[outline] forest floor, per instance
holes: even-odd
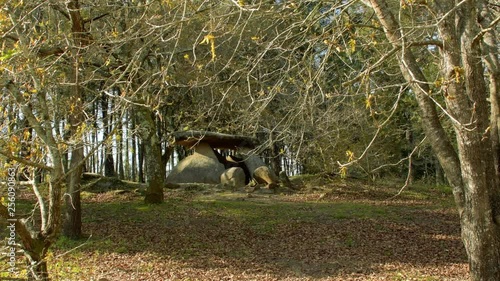
[[[373,183],[357,180],[328,180],[312,176],[295,179],[294,183],[302,187],[299,191],[274,194],[264,190],[251,193],[206,188],[166,190],[166,203],[159,205],[147,205],[143,203],[143,197],[133,192],[83,193],[83,229],[88,238],[77,241],[60,238],[48,254],[49,269],[52,280],[88,281],[155,280],[398,280],[468,280],[468,270],[466,254],[460,239],[460,225],[449,188],[418,185],[408,187],[397,197],[401,183]],[[3,272],[0,264],[0,280],[10,280]],[[21,201],[34,199],[28,194],[19,196]]]

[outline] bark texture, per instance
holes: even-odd
[[[491,34],[486,33],[483,40],[481,26],[477,20],[481,18],[478,11],[483,14],[486,7],[486,1],[463,1],[458,6],[452,1],[434,1],[430,4],[433,11],[437,12],[437,24],[439,35],[442,41],[441,56],[441,73],[444,82],[441,90],[444,96],[446,105],[445,114],[452,121],[456,138],[457,151],[441,125],[435,102],[431,98],[427,80],[401,30],[403,30],[385,0],[366,0],[365,3],[372,7],[385,32],[387,38],[392,45],[402,49],[398,56],[402,74],[413,90],[419,106],[424,130],[439,161],[454,191],[456,204],[460,215],[463,241],[468,255],[472,280],[500,280],[500,231],[497,220],[498,214],[497,204],[498,200],[498,133],[497,129],[498,107],[498,72],[491,72],[489,92],[486,84],[485,71],[480,57],[486,57],[491,68],[498,62],[496,45]],[[491,48],[480,48],[482,42]],[[490,126],[494,126],[489,134]]]
[[[144,158],[146,170],[147,188],[145,198],[145,202],[155,204],[164,202],[164,197],[163,190],[165,178],[165,170],[162,161],[161,143],[157,133],[155,120],[153,119],[151,111],[141,106],[137,111],[137,115],[140,133],[144,147]]]
[[[63,226],[63,234],[68,237],[75,239],[81,238],[82,232],[82,222],[81,218],[82,212],[81,207],[80,188],[80,184],[83,171],[84,157],[84,151],[82,143],[83,139],[78,140],[78,138],[83,138],[83,136],[78,136],[80,128],[83,124],[85,120],[83,110],[83,90],[80,84],[80,68],[79,61],[82,55],[82,49],[88,45],[90,41],[90,37],[86,31],[84,25],[84,21],[80,12],[80,5],[78,0],[68,1],[67,5],[72,26],[71,30],[74,44],[72,52],[74,63],[71,75],[73,84],[71,87],[70,110],[68,118],[70,126],[70,137],[77,138],[75,143],[72,147],[71,154],[71,158],[67,177],[66,192],[64,197],[65,201],[64,219]]]
[[[21,241],[21,246],[27,259],[27,272],[28,280],[49,280],[49,276],[45,259],[48,250],[57,237],[61,224],[61,193],[65,176],[63,161],[63,156],[52,133],[52,123],[44,94],[39,94],[37,107],[41,112],[42,119],[38,119],[33,113],[32,106],[24,102],[22,92],[16,92],[17,89],[10,89],[12,95],[20,106],[25,117],[41,139],[45,145],[52,165],[44,167],[49,172],[48,192],[49,194],[47,203],[41,196],[38,199],[42,224],[39,229],[33,225],[27,220],[18,218],[15,222],[16,233],[19,237]],[[7,208],[4,205],[0,204],[0,216],[10,219]]]

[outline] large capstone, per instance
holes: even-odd
[[[188,148],[198,146],[201,142],[205,143],[209,145],[213,148],[228,149],[248,148],[250,149],[255,147],[259,143],[256,139],[249,137],[237,135],[232,135],[220,133],[204,131],[183,131],[181,132],[176,132],[173,134],[175,139],[175,143],[181,145]]]

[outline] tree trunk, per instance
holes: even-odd
[[[127,141],[124,130],[123,129],[123,124],[119,125],[122,127],[119,131],[117,142],[117,151],[118,171],[119,179],[123,179],[122,180],[126,178],[125,169],[125,161],[127,161],[128,160],[127,155],[128,153],[126,149],[127,147],[126,143]],[[125,152],[125,156],[124,158],[124,153]],[[125,147],[125,151],[124,151],[124,147]],[[125,141],[125,145],[124,144]]]
[[[65,203],[63,227],[63,235],[73,239],[79,239],[82,234],[81,206],[80,185],[83,171],[84,149],[81,140],[77,139],[76,144],[72,147],[68,173],[67,176],[66,192],[64,197]],[[82,110],[83,106],[81,100],[81,93],[78,78],[75,78],[74,90],[72,91],[71,102],[74,106],[74,111],[69,115],[70,131],[70,135],[79,138],[83,138],[83,136],[78,136],[78,132],[85,119]],[[77,70],[73,75],[78,75]],[[78,63],[74,66],[78,68]]]
[[[418,63],[409,47],[405,45],[405,40],[400,27],[385,0],[365,0],[374,10],[388,39],[395,46],[401,46],[404,51],[399,56],[401,71],[404,77],[411,85],[420,108],[423,127],[432,147],[438,158],[454,191],[455,199],[461,221],[462,237],[469,259],[470,273],[473,280],[500,280],[500,233],[498,217],[498,178],[496,174],[495,157],[492,151],[496,144],[494,139],[488,137],[490,104],[488,104],[481,50],[476,36],[481,33],[476,22],[478,16],[473,1],[464,2],[457,8],[453,2],[430,3],[439,18],[438,29],[443,45],[440,54],[442,58],[441,74],[445,83],[442,89],[445,98],[447,114],[453,123],[458,147],[457,155],[442,126],[434,103],[429,97],[430,90]],[[475,1],[481,3],[485,1]]]
[[[124,155],[122,156],[123,160],[123,166],[122,164],[124,179],[129,180],[131,180],[130,168],[130,164],[129,151],[130,153],[129,147],[128,126],[126,125],[122,125],[123,127],[122,141],[124,142],[124,152],[123,150]]]
[[[272,170],[277,174],[275,175],[279,175],[282,169],[281,166],[281,160],[280,147],[278,143],[275,139],[274,133],[270,131],[270,143],[271,147],[270,148],[271,166]]]
[[[137,142],[138,160],[138,182],[143,183],[145,182],[144,175],[144,169],[145,149],[145,145],[144,140],[140,140]]]
[[[110,104],[107,97],[104,93],[101,98],[101,108],[103,124],[103,138],[105,139],[110,137],[109,135],[111,132],[111,115],[108,114]],[[116,176],[114,164],[114,160],[111,146],[107,144],[104,147],[104,175],[107,177],[114,177]],[[111,139],[107,142],[111,143]]]
[[[62,193],[64,180],[67,179],[65,172],[66,168],[63,158],[61,135],[57,131],[57,127],[60,123],[54,120],[54,112],[50,112],[53,106],[60,105],[58,98],[52,97],[39,80],[34,68],[25,68],[23,75],[30,77],[33,88],[37,90],[36,99],[27,101],[24,91],[21,91],[22,87],[17,87],[6,92],[16,100],[17,105],[21,108],[23,115],[35,132],[40,145],[44,147],[42,151],[46,153],[46,159],[50,166],[43,168],[50,172],[47,182],[46,196],[37,196],[38,204],[40,211],[40,224],[38,229],[29,223],[30,220],[18,218],[13,219],[4,205],[0,203],[0,216],[14,220],[16,236],[20,238],[21,246],[28,261],[27,275],[29,280],[49,280],[45,258],[48,250],[57,238],[60,231],[62,217],[61,212]],[[70,19],[72,20],[72,35],[77,36],[75,40],[80,40],[83,34],[77,30],[84,25],[82,19],[74,16],[79,15],[78,0],[66,1]],[[17,34],[19,38],[18,43],[22,49],[27,50],[33,43],[22,36],[25,34],[18,29]],[[35,193],[39,194],[36,186],[33,186]],[[30,56],[23,59],[30,60],[34,57]],[[19,56],[28,55],[27,51]],[[15,16],[9,18],[14,21]],[[20,26],[16,22],[13,26]]]
[[[132,149],[131,154],[131,179],[134,181],[138,180],[137,179],[136,175],[137,173],[137,167],[136,163],[137,159],[137,152],[136,137],[137,137],[135,132],[136,122],[136,117],[132,110],[129,110],[128,113],[129,113],[130,123],[130,127],[128,131],[129,135],[131,139],[131,145]]]
[[[34,265],[30,265],[30,263],[28,266],[30,269],[27,274],[27,280],[30,281],[46,281],[50,280],[49,277],[48,273],[47,264],[45,260],[42,260],[37,262],[34,260],[32,260],[36,263]]]
[[[42,213],[41,215],[50,220],[43,227],[42,231],[36,230],[26,219],[17,219],[13,222],[9,222],[9,226],[14,223],[14,229],[16,234],[21,240],[22,250],[23,248],[26,259],[27,271],[28,280],[49,280],[45,257],[48,249],[54,240],[57,228],[57,221],[54,216],[60,207],[56,205],[52,204],[49,207],[48,213]],[[6,206],[0,203],[0,216],[10,221],[12,218]],[[61,189],[61,186],[51,186],[50,191],[59,192],[53,189],[55,188]],[[59,173],[51,173],[53,175]]]
[[[15,231],[17,235],[21,240],[22,249],[23,249],[26,260],[27,276],[27,281],[41,280],[45,281],[49,280],[49,276],[46,262],[44,259],[49,248],[54,238],[54,232],[45,232],[37,230],[25,219],[18,219],[13,223],[15,226]],[[6,207],[2,204],[0,204],[0,217],[3,217],[7,219],[12,219]],[[48,212],[41,215],[47,216]],[[55,211],[53,209],[48,211]],[[61,186],[57,187],[61,189]],[[52,208],[55,205],[51,205]]]
[[[497,188],[495,181],[491,175],[495,175],[493,161],[484,161],[492,156],[490,147],[486,147],[478,135],[472,132],[458,136],[463,140],[458,143],[461,157],[462,176],[464,181],[465,197],[465,203],[461,219],[462,238],[469,258],[469,263],[471,275],[474,280],[500,280],[500,228],[494,218],[494,211],[491,200]]]
[[[490,101],[491,108],[490,115],[490,136],[492,140],[493,152],[495,159],[496,172],[497,178],[500,178],[500,96],[500,63],[498,55],[498,39],[494,28],[489,28],[493,21],[492,16],[493,14],[490,10],[486,1],[479,1],[478,6],[478,22],[483,30],[487,31],[484,33],[481,47],[486,55],[484,57],[484,61],[489,73]]]
[[[25,250],[26,263],[27,269],[27,281],[46,281],[50,280],[48,272],[47,263],[44,259],[47,251],[51,243],[44,243],[43,240],[31,237],[31,239],[29,243],[31,248],[29,251]]]
[[[158,138],[153,135],[145,145],[145,156],[147,175],[147,184],[148,184],[145,197],[145,202],[154,204],[158,203],[162,203],[164,199],[163,191],[165,174],[165,169],[162,163],[161,154],[161,147]]]
[[[488,102],[489,97],[484,75],[485,71],[481,60],[482,52],[480,44],[475,38],[481,31],[477,24],[478,16],[475,3],[471,1],[463,5],[459,16],[463,23],[456,29],[464,31],[459,38],[459,53],[450,52],[450,56],[456,55],[456,61],[462,62],[463,72],[463,81],[449,93],[453,96],[463,96],[467,101],[468,108],[461,107],[459,103],[456,107],[450,106],[452,114],[457,117],[461,124],[455,126],[458,147],[461,163],[461,167],[465,198],[464,214],[462,216],[462,236],[468,255],[471,274],[474,280],[500,280],[500,231],[499,222],[494,219],[498,217],[499,181],[496,171],[496,156],[492,150],[498,143],[494,144],[498,139],[493,140],[488,133],[489,126],[491,125],[489,111],[495,106]],[[455,62],[451,60],[445,60],[445,74],[456,68],[457,64],[449,64]],[[452,34],[446,25],[439,29],[446,35]],[[455,101],[451,101],[446,104],[451,104]],[[490,93],[496,96],[498,93]]]
[[[415,144],[414,138],[413,131],[410,124],[410,128],[407,129],[405,133],[408,149],[407,148],[408,155],[414,150]],[[414,182],[415,178],[415,167],[413,159],[410,159],[407,169],[407,181],[410,185]]]
[[[438,160],[434,157],[433,159],[435,171],[435,180],[436,185],[441,185],[446,184],[445,177],[443,170]]]
[[[164,199],[163,190],[165,175],[165,169],[162,163],[161,143],[157,134],[156,125],[151,113],[148,109],[141,107],[137,112],[138,122],[140,125],[140,134],[142,138],[142,144],[144,144],[144,157],[146,169],[147,181],[147,188],[145,198],[145,203],[154,203],[152,204],[162,203]]]
[[[82,217],[81,204],[81,180],[83,169],[82,162],[84,158],[83,150],[83,146],[73,148],[70,165],[70,170],[72,170],[68,176],[66,188],[65,201],[65,207],[63,227],[63,235],[72,239],[79,239],[82,235],[82,222],[81,215]]]
[[[91,158],[92,162],[92,172],[95,173],[99,173],[100,167],[100,154],[98,150],[93,153],[93,154]],[[99,143],[99,138],[98,140],[99,133],[99,129],[98,127],[97,120],[94,120],[93,124],[92,133],[92,142],[90,143],[95,143],[95,144]],[[93,116],[98,116],[99,112],[99,103],[97,100],[93,102]]]
[[[80,48],[87,45],[89,41],[88,35],[86,34],[83,23],[83,19],[80,13],[80,8],[78,0],[74,0],[67,3],[72,25],[72,31],[75,47],[73,51],[74,67],[71,75],[73,84],[71,89],[70,108],[68,119],[70,127],[69,133],[71,137],[77,138],[73,145],[67,180],[65,199],[65,207],[63,227],[63,234],[73,239],[77,239],[81,237],[82,231],[80,185],[83,169],[84,151],[83,144],[84,138],[83,134],[78,135],[85,120],[83,110],[83,99],[82,88],[80,84],[79,61],[81,57]]]
[[[50,158],[52,165],[50,169],[50,180],[48,183],[48,208],[44,208],[47,202],[41,197],[38,198],[38,203],[40,207],[41,225],[39,230],[34,228],[27,220],[16,218],[14,223],[16,233],[21,240],[21,244],[28,262],[28,280],[49,280],[46,262],[44,259],[49,248],[56,239],[60,227],[61,215],[61,199],[62,181],[65,175],[64,173],[63,156],[51,131],[47,131],[46,128],[51,130],[52,126],[43,126],[43,125],[51,124],[52,120],[48,119],[40,120],[33,114],[33,109],[28,105],[24,101],[23,95],[19,92],[10,91],[21,106],[22,112],[35,131],[37,135],[43,142]],[[46,97],[43,93],[37,96],[40,103],[37,109],[46,117],[50,119],[46,104]],[[0,216],[5,218],[12,219],[6,207],[0,203]]]

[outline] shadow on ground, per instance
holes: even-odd
[[[78,251],[85,257],[91,257],[85,266],[93,267],[92,271],[111,280],[119,280],[125,276],[130,280],[348,280],[377,280],[382,277],[397,280],[406,276],[436,278],[424,280],[463,280],[466,260],[465,252],[460,239],[460,229],[457,216],[452,210],[433,207],[428,204],[402,204],[337,201],[300,201],[278,195],[227,193],[202,195],[192,192],[174,192],[167,195],[169,199],[162,205],[144,205],[141,197],[134,195],[114,196],[114,199],[93,197],[84,204],[84,230],[93,236]],[[58,251],[68,251],[76,244],[66,241],[57,244]]]

